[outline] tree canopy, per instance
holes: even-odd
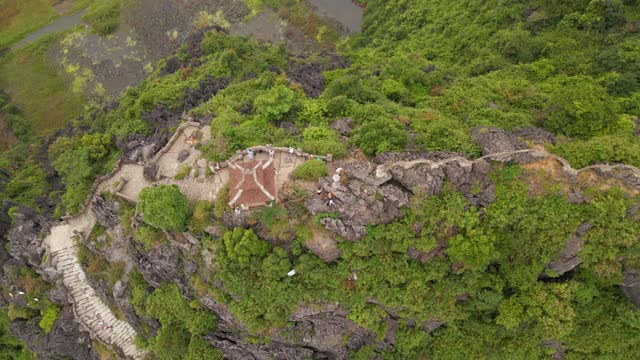
[[[179,188],[175,185],[160,185],[143,189],[139,195],[139,201],[137,205],[137,211],[141,214],[144,221],[150,225],[160,229],[178,231],[184,231],[188,215],[188,201],[185,195],[181,193]]]

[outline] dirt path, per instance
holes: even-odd
[[[78,25],[84,24],[82,17],[86,11],[81,11],[77,13],[65,16],[59,18],[52,23],[40,29],[33,32],[15,44],[12,48],[13,51],[18,50],[35,41],[47,35],[57,32],[68,30]]]

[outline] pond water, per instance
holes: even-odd
[[[82,17],[86,11],[80,11],[80,12],[73,14],[61,17],[57,19],[52,23],[38,30],[31,33],[21,40],[15,44],[12,48],[14,50],[20,49],[28,44],[33,42],[46,35],[53,33],[70,29],[77,25],[83,24]]]
[[[336,20],[349,28],[353,32],[361,32],[361,27],[363,15],[363,10],[351,0],[309,0],[309,2],[318,8],[319,13],[320,13]]]

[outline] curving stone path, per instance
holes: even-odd
[[[113,313],[92,288],[77,258],[77,251],[73,238],[77,236],[88,236],[96,222],[92,206],[88,205],[82,214],[66,220],[51,228],[50,233],[43,239],[49,253],[48,261],[60,272],[64,285],[71,294],[76,320],[89,331],[92,337],[121,350],[128,359],[143,359],[147,353],[135,347],[134,341],[137,334],[134,328],[125,321],[117,319]],[[208,176],[204,176],[206,163],[199,162],[200,152],[194,149],[184,163],[190,163],[194,167],[198,167],[198,176],[193,173],[182,180],[173,179],[177,168],[177,155],[185,146],[186,135],[200,128],[188,127],[158,160],[163,178],[157,181],[147,181],[143,175],[143,165],[135,164],[127,164],[122,166],[109,177],[96,186],[95,194],[120,188],[119,195],[135,203],[140,191],[146,187],[158,184],[174,184],[179,186],[181,190],[189,199],[213,201],[217,193],[229,180],[229,170],[225,168],[219,170]],[[303,157],[276,152],[274,158],[276,169],[276,186],[280,188],[294,168],[305,160]],[[269,157],[266,153],[256,155],[260,159]],[[201,129],[205,134],[209,133],[208,128]],[[124,186],[119,184],[124,181]]]

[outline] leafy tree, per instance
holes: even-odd
[[[296,96],[295,92],[284,85],[276,85],[267,92],[256,97],[254,103],[257,113],[265,119],[269,121],[275,121],[280,120],[290,112],[295,106]]]
[[[223,356],[221,352],[213,347],[204,339],[198,336],[194,335],[191,338],[186,356],[185,355],[184,360],[222,360]]]
[[[185,195],[182,194],[176,185],[162,185],[143,189],[139,195],[139,201],[137,205],[137,210],[142,216],[144,221],[157,228],[167,230],[184,231],[186,222],[188,215],[188,201]]]
[[[603,135],[614,130],[617,123],[616,109],[614,104],[603,88],[587,80],[583,80],[567,84],[550,98],[550,114],[544,125],[551,131],[579,138],[589,138],[598,135]]]
[[[385,151],[400,150],[406,146],[407,142],[407,135],[399,122],[385,118],[379,118],[367,122],[355,130],[352,139],[364,153],[371,156],[376,155]]]
[[[236,261],[242,265],[246,265],[255,257],[261,258],[267,255],[269,248],[268,244],[262,240],[260,240],[254,232],[250,229],[234,228],[233,230],[226,233],[223,237],[224,248],[229,259]]]

